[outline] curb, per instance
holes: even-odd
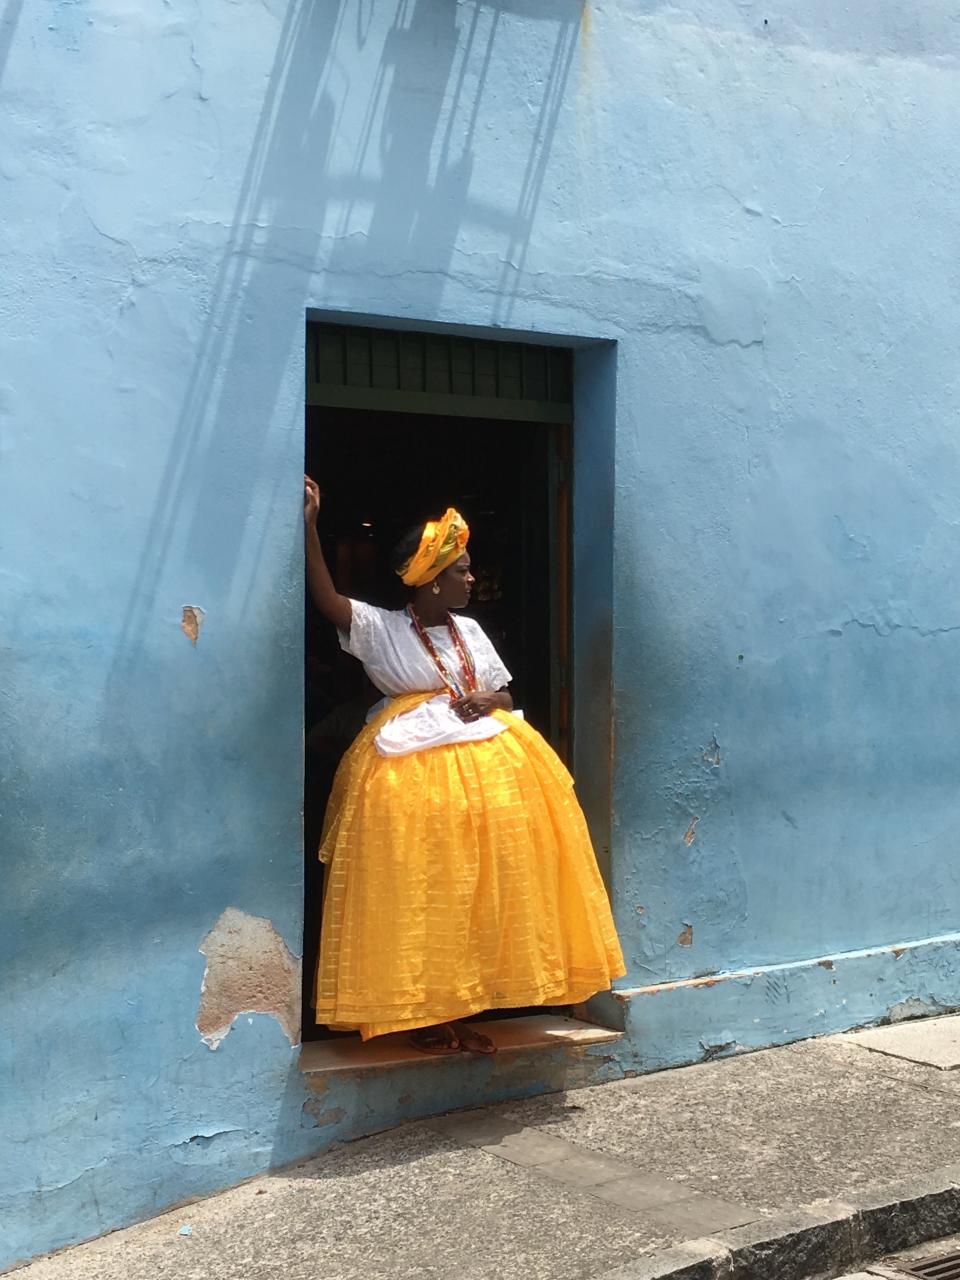
[[[960,1164],[951,1164],[898,1182],[848,1196],[843,1200],[819,1200],[788,1214],[762,1218],[750,1224],[647,1254],[600,1275],[595,1280],[804,1280],[835,1275],[876,1260],[885,1255],[960,1231]]]

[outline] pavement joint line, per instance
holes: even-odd
[[[911,1079],[887,1072],[878,1073],[883,1079],[893,1081],[899,1085],[908,1087],[920,1092],[931,1092],[936,1094],[940,1097],[950,1098],[960,1106],[960,1090],[943,1088],[933,1084]],[[945,1074],[941,1068],[928,1068]],[[898,1059],[902,1061],[910,1061],[907,1059]]]
[[[860,1050],[903,1062],[909,1062],[915,1065],[925,1066],[933,1070],[948,1074],[960,1070],[960,1066],[954,1065],[943,1067],[933,1063],[925,1062],[904,1053],[898,1053],[888,1049],[863,1043],[856,1043],[855,1047]]]
[[[654,1224],[675,1230],[689,1227],[701,1235],[753,1223],[764,1216],[761,1210],[726,1200],[643,1169],[632,1163],[525,1126],[510,1128],[510,1121],[484,1114],[456,1113],[424,1122],[429,1129],[614,1207],[650,1218]]]

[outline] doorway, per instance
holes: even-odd
[[[409,529],[453,506],[463,512],[471,527],[470,551],[477,582],[469,610],[491,638],[513,676],[511,690],[516,705],[565,759],[569,748],[569,505],[568,464],[571,423],[569,385],[553,371],[554,401],[455,392],[452,376],[445,389],[372,387],[346,356],[356,331],[312,324],[308,329],[308,383],[305,460],[307,472],[317,480],[322,494],[318,527],[328,563],[340,592],[388,608],[402,608],[408,595],[391,568],[393,549]],[[305,856],[303,1040],[336,1034],[314,1024],[311,1000],[320,929],[323,868],[315,856],[336,765],[380,693],[369,685],[358,662],[341,652],[334,629],[306,601],[304,846]],[[420,339],[422,382],[427,382],[428,346],[437,335],[388,334],[398,356],[396,382],[400,382],[403,352]],[[524,349],[513,344],[470,343],[473,351],[503,347],[492,360],[493,369],[523,367]],[[529,391],[525,382],[478,383],[475,375],[469,389]],[[317,378],[320,353],[334,347],[344,359],[327,361],[325,384]],[[360,346],[372,355],[378,331],[360,331]],[[539,361],[548,363],[556,349],[535,348]],[[376,374],[373,358],[366,362],[367,375]],[[448,345],[446,366],[454,369]],[[534,385],[542,391],[549,377]]]

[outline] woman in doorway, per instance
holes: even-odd
[[[493,1042],[462,1019],[487,1009],[576,1003],[607,987],[625,971],[610,909],[571,777],[544,739],[512,711],[508,672],[477,622],[452,616],[468,604],[474,580],[466,547],[470,530],[455,510],[413,532],[397,551],[396,570],[413,594],[406,611],[386,611],[338,594],[325,562],[316,528],[320,491],[307,476],[304,505],[308,586],[318,610],[337,627],[342,647],[362,662],[371,680],[388,698],[342,758],[328,806],[319,856],[328,865],[316,986],[316,1020],[339,1029],[359,1029],[364,1039],[393,1031],[410,1030],[415,1046],[427,1053],[494,1052]]]

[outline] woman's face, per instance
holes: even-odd
[[[449,610],[465,608],[468,604],[475,580],[471,572],[470,554],[464,553],[460,558],[438,575],[436,581],[440,585],[439,603]]]

